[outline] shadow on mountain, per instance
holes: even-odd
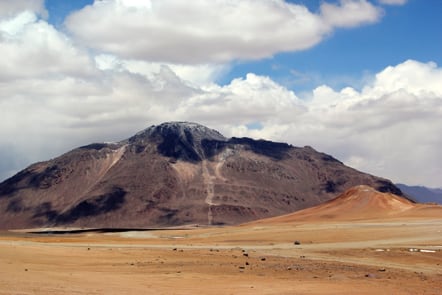
[[[263,155],[277,160],[280,160],[286,157],[288,150],[293,147],[288,144],[269,141],[263,140],[254,140],[250,138],[236,138],[234,137],[229,140],[229,144],[235,144],[243,145],[248,148],[253,152],[257,154]]]
[[[111,192],[81,202],[74,207],[61,214],[55,210],[52,209],[51,203],[47,202],[43,203],[36,208],[33,218],[39,218],[43,217],[50,221],[58,224],[71,223],[81,218],[95,216],[117,210],[121,208],[125,201],[126,191],[118,187],[114,187]]]
[[[27,170],[23,170],[12,177],[6,180],[0,184],[0,198],[5,196],[8,197],[12,197],[15,192],[20,190],[26,188],[30,187],[28,185],[20,186],[17,185],[18,183],[32,175],[32,172],[31,172]]]
[[[197,162],[202,160],[202,156],[197,149],[195,145],[194,139],[190,131],[184,130],[184,137],[177,137],[175,133],[170,133],[162,134],[163,138],[162,142],[158,146],[157,151],[164,156],[191,162]]]
[[[35,172],[28,168],[18,173],[12,177],[0,184],[0,198],[4,196],[12,197],[16,191],[24,189],[46,189],[60,182],[63,175],[65,174],[66,170],[65,168],[61,168],[57,165],[51,165],[41,172]]]
[[[397,187],[391,182],[387,180],[378,180],[376,181],[377,185],[375,187],[377,190],[383,193],[390,193],[407,198],[410,201],[414,203],[415,203],[415,201],[411,199],[406,197],[401,190]]]
[[[203,139],[200,144],[195,144],[193,137],[191,133],[186,133],[184,138],[177,137],[173,135],[169,136],[165,135],[162,142],[158,146],[157,150],[161,155],[172,158],[190,162],[199,162],[205,159],[209,159],[221,153],[228,148],[234,149],[236,145],[241,145],[246,150],[278,160],[284,159],[288,151],[292,146],[285,143],[279,143],[263,140],[255,140],[248,138],[236,138],[234,137],[226,141]]]

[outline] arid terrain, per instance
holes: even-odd
[[[124,231],[120,232],[86,231],[66,234],[40,233],[31,234],[24,231],[2,232],[0,238],[0,294],[440,294],[442,287],[442,212],[441,206],[413,204],[389,194],[381,194],[364,186],[348,191],[330,202],[286,216],[230,227],[180,228],[166,230]],[[354,213],[359,211],[369,213],[358,218]],[[332,213],[330,208],[339,208]],[[361,206],[361,198],[366,201]]]

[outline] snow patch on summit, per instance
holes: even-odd
[[[212,140],[225,141],[228,139],[217,131],[209,128],[197,123],[182,121],[184,122],[177,121],[175,122],[169,122],[163,123],[159,125],[153,125],[144,130],[137,133],[134,137],[144,136],[148,136],[159,133],[160,134],[167,134],[172,133],[180,137],[184,137],[186,132],[188,132],[193,136],[194,140],[200,142],[204,139]]]

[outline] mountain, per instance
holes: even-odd
[[[314,206],[329,200],[352,186],[366,184],[384,192],[390,192],[401,195],[401,191],[388,180],[363,173],[346,166],[331,156],[317,151],[310,147],[295,147],[287,144],[247,138],[227,138],[216,131],[195,123],[183,122],[169,122],[147,128],[126,140],[114,143],[96,143],[80,147],[49,161],[33,164],[0,184],[0,228],[11,228],[53,227],[57,226],[76,227],[155,227],[190,224],[210,225],[235,224],[283,214]]]
[[[410,186],[403,184],[396,184],[397,187],[405,194],[411,199],[419,203],[433,203],[442,204],[442,189],[435,189],[429,188],[422,186]]]
[[[324,221],[376,220],[387,220],[393,218],[417,218],[422,217],[426,218],[431,217],[439,218],[442,214],[442,206],[436,205],[418,204],[399,196],[389,193],[385,193],[378,191],[371,187],[364,185],[358,185],[347,190],[335,198],[319,205],[302,210],[293,213],[272,218],[259,220],[250,224],[275,224],[299,222]]]

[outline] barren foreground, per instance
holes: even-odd
[[[440,294],[442,290],[442,218],[415,218],[401,219],[362,221],[318,221],[282,223],[258,223],[233,227],[109,233],[86,232],[77,234],[49,235],[3,232],[0,237],[0,294]],[[296,239],[301,245],[294,245]]]

